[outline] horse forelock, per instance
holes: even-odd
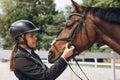
[[[92,7],[91,6],[90,11],[94,16],[100,17],[99,18],[112,24],[116,24],[120,25],[120,8],[102,8]]]

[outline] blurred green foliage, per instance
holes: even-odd
[[[6,43],[4,45],[4,49],[11,49],[14,44],[14,43],[11,39],[9,32],[9,28],[12,23],[17,20],[24,19],[26,19],[32,21],[35,25],[41,29],[39,33],[37,34],[38,40],[37,49],[48,49],[52,40],[53,39],[57,36],[56,35],[59,31],[63,25],[63,22],[65,22],[65,19],[62,11],[60,12],[59,13],[56,9],[55,11],[55,2],[54,4],[53,0],[1,0],[0,3],[0,7],[1,7],[3,11],[0,15],[0,34],[2,38],[4,38]]]

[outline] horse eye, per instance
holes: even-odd
[[[73,25],[73,21],[68,20],[66,23],[66,27],[68,28],[72,26]]]
[[[81,19],[78,18],[74,20],[76,21],[77,22]]]

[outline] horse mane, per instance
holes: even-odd
[[[117,24],[120,25],[120,8],[100,8],[96,7],[92,7],[91,6],[90,11],[93,15],[98,17],[103,20],[113,24]]]

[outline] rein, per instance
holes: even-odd
[[[81,18],[78,24],[68,38],[55,38],[53,42],[50,44],[53,45],[57,52],[60,53],[61,53],[56,47],[54,43],[57,41],[65,41],[69,42],[70,45],[73,45],[74,40],[76,37],[76,35],[79,31],[82,26],[82,24],[85,28],[86,38],[87,36],[89,46],[91,46],[90,40],[88,34],[85,23],[85,16],[87,12],[89,9],[90,8],[86,8],[84,12],[82,14],[78,13],[74,13],[70,15],[70,17],[76,15],[76,16],[80,16]],[[80,66],[74,56],[73,59],[76,63],[79,68],[82,72],[86,78],[88,80],[90,80],[88,78]],[[70,64],[68,63],[69,66],[73,73],[81,80],[84,80],[76,73],[75,72],[72,68]],[[73,52],[76,54],[79,52],[76,50]]]

